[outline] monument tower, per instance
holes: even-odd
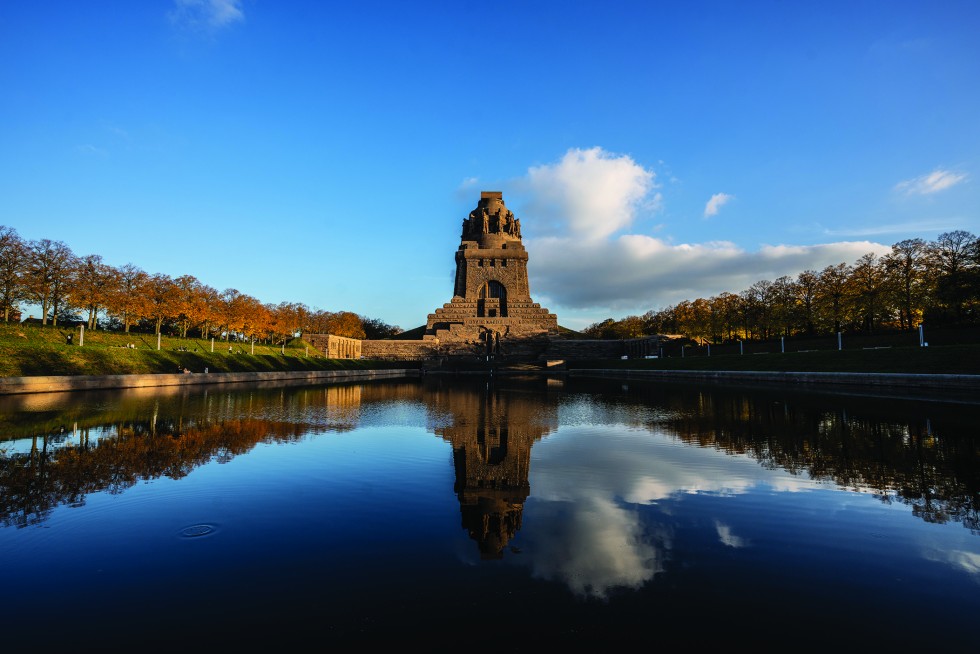
[[[453,299],[428,316],[424,339],[435,339],[447,345],[469,343],[485,349],[488,353],[501,351],[501,343],[516,345],[521,341],[556,335],[558,331],[557,316],[531,300],[527,269],[528,254],[522,243],[520,220],[505,206],[501,192],[485,191],[481,195],[478,205],[462,223],[461,243],[455,255],[456,271]]]

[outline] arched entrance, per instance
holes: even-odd
[[[507,317],[506,287],[498,281],[494,280],[489,280],[480,289],[478,300],[478,317]]]

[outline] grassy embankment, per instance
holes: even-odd
[[[895,347],[875,349],[831,350],[822,351],[710,356],[671,357],[656,359],[640,359],[569,362],[569,367],[594,369],[598,368],[617,369],[729,371],[848,372],[946,374],[969,374],[980,375],[980,344],[965,344],[933,347]]]
[[[156,334],[123,333],[85,330],[83,346],[79,346],[79,328],[44,327],[0,322],[0,376],[145,374],[177,372],[184,367],[199,374],[206,368],[212,373],[383,368],[406,366],[396,363],[362,360],[329,360],[301,339],[294,339],[285,345],[284,353],[281,345],[253,345],[246,343],[231,343],[215,340],[213,353],[210,340],[162,336],[158,351]],[[72,333],[74,343],[67,346],[66,337]]]
[[[210,340],[180,338],[163,336],[158,351],[156,335],[85,330],[83,347],[77,344],[80,330],[0,323],[0,376],[132,374],[174,373],[185,367],[194,372],[232,372],[352,369],[416,367],[418,362],[387,362],[364,360],[328,360],[299,338],[287,343],[284,354],[281,346],[255,344],[253,353],[251,344],[215,341],[212,353]],[[925,373],[932,374],[980,374],[980,343],[923,347],[897,347],[874,349],[854,349],[758,354],[670,357],[657,359],[600,360],[569,362],[568,368],[615,368],[622,369],[752,371]],[[66,345],[66,335],[74,335],[74,345]]]

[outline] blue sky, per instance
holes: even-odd
[[[450,299],[460,224],[484,190],[499,190],[522,223],[534,297],[573,329],[723,291],[741,291],[754,282],[883,252],[899,240],[959,229],[980,233],[980,2],[273,2],[269,0],[106,0],[0,4],[0,221],[26,238],[64,240],[76,254],[101,254],[110,265],[133,263],[152,273],[189,274],[218,289],[235,288],[266,302],[295,301],[331,311],[349,310],[409,329]]]

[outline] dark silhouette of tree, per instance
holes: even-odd
[[[873,334],[884,318],[885,274],[884,268],[874,253],[868,253],[859,258],[852,269],[852,286],[857,314],[859,315],[863,329],[869,334]]]
[[[900,324],[903,329],[912,330],[921,317],[926,294],[927,248],[926,243],[921,239],[907,239],[894,244],[891,252],[883,258],[885,274],[887,279],[888,289],[895,299],[894,303],[897,307]]]
[[[935,241],[929,245],[928,254],[931,265],[935,304],[934,309],[935,315],[942,320],[957,323],[964,322],[976,308],[978,291],[975,272],[977,264],[977,237],[971,233],[961,230],[940,234]]]

